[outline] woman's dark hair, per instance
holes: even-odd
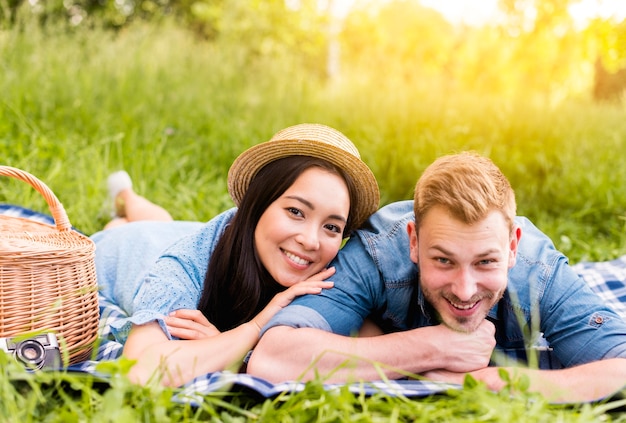
[[[220,331],[228,330],[250,320],[263,309],[276,293],[285,289],[273,279],[261,263],[256,250],[254,236],[256,227],[264,211],[288,189],[303,172],[312,167],[319,167],[340,175],[347,183],[351,206],[355,204],[355,192],[353,181],[340,169],[326,161],[308,156],[290,156],[272,162],[263,167],[252,180],[234,217],[221,236],[209,261],[202,294],[197,307]],[[348,235],[352,219],[350,214],[344,235]]]

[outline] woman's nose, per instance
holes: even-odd
[[[296,238],[296,241],[302,245],[306,250],[317,250],[319,247],[319,239],[317,229],[310,228],[306,228],[300,232]]]

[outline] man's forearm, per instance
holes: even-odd
[[[617,358],[598,361],[570,368],[557,370],[534,370],[514,369],[510,371],[514,381],[516,372],[520,375],[526,374],[530,379],[529,391],[541,393],[545,398],[552,402],[564,402],[573,403],[593,401],[602,399],[614,394],[620,390],[626,388],[626,359]]]
[[[442,326],[436,326],[377,336],[357,338],[338,335],[316,329],[279,326],[268,330],[261,339],[254,351],[248,364],[248,372],[273,382],[279,382],[287,380],[310,380],[318,375],[327,382],[344,382],[354,380],[380,380],[384,377],[394,379],[407,375],[414,375],[437,368],[448,368],[458,371],[470,371],[485,367],[488,363],[495,341],[489,342],[489,336],[493,337],[492,331],[485,331],[482,336],[453,332]],[[465,354],[460,354],[459,348],[464,350]]]
[[[290,327],[280,326],[267,331],[257,345],[248,364],[248,372],[273,382],[279,382],[287,380],[310,380],[318,375],[327,382],[344,382],[352,380],[379,380],[384,375],[391,378],[398,378],[401,374],[387,367],[398,363],[396,359],[390,355],[387,347],[383,354],[377,349],[380,341],[376,342],[379,337],[361,338],[341,336],[316,329],[306,328],[295,329]],[[388,364],[380,368],[372,362]]]
[[[601,400],[614,394],[621,390],[626,388],[626,359],[621,358],[598,361],[566,369],[552,370],[542,370],[519,367],[506,368],[514,390],[520,378],[528,378],[528,392],[539,393],[549,401],[555,403],[577,403]],[[485,383],[488,388],[495,391],[499,391],[506,386],[506,382],[500,377],[500,367],[489,367],[470,373],[474,378]],[[424,372],[424,376],[432,380],[451,383],[462,383],[466,374],[443,371]]]

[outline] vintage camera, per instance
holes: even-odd
[[[32,371],[44,368],[59,368],[61,364],[61,355],[56,335],[52,333],[46,333],[28,337],[18,336],[10,338],[0,338],[0,349],[14,356],[17,361],[25,365],[26,369]]]

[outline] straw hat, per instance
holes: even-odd
[[[368,166],[361,160],[358,150],[350,140],[340,132],[325,125],[304,123],[286,128],[276,133],[269,141],[253,146],[238,156],[230,168],[228,175],[228,190],[235,203],[238,207],[252,179],[262,167],[275,160],[286,157],[296,155],[309,156],[323,159],[333,164],[344,171],[353,181],[356,188],[357,205],[351,205],[351,212],[354,217],[354,225],[357,226],[364,222],[378,208],[380,197],[377,181]]]

